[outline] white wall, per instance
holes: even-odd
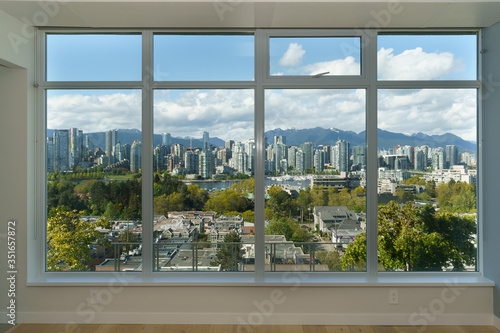
[[[404,325],[459,324],[491,324],[493,301],[492,287],[471,287],[456,289],[445,287],[399,287],[399,305],[388,305],[388,287],[300,287],[296,289],[285,287],[129,287],[118,284],[113,287],[25,287],[27,262],[26,243],[31,242],[34,219],[33,204],[33,181],[34,167],[31,159],[34,155],[34,124],[35,114],[32,83],[34,56],[34,41],[29,38],[17,54],[4,34],[0,34],[0,59],[27,69],[0,70],[0,148],[2,165],[0,175],[0,222],[2,235],[5,235],[6,223],[10,218],[18,221],[17,252],[18,269],[17,294],[19,322],[95,322],[120,323],[124,322],[143,323],[237,323],[338,324],[399,324]],[[0,11],[0,30],[21,33],[23,26]],[[3,247],[0,262],[1,311],[5,311],[6,294],[5,263]],[[86,303],[91,289],[100,290],[101,304],[92,307]],[[1,321],[5,321],[5,315],[1,313]],[[0,246],[5,247],[4,237]]]
[[[0,174],[0,271],[0,322],[7,322],[5,313],[8,300],[7,293],[8,286],[6,278],[7,265],[7,242],[6,233],[8,220],[15,220],[17,224],[17,262],[19,271],[26,271],[26,227],[28,218],[27,207],[28,169],[27,160],[28,152],[27,135],[28,127],[33,131],[33,122],[28,119],[28,82],[27,78],[30,72],[26,68],[30,67],[33,61],[34,40],[25,38],[17,50],[12,45],[9,39],[13,34],[22,35],[23,24],[0,11],[0,64],[11,68],[0,67],[0,157],[1,161]],[[26,280],[21,272],[18,278],[17,284],[19,292]],[[18,295],[19,304],[23,296]]]
[[[484,213],[485,226],[483,243],[484,249],[484,270],[486,277],[496,282],[497,285],[494,290],[494,313],[500,319],[500,289],[497,284],[500,284],[500,262],[498,255],[500,248],[498,239],[500,234],[499,212],[497,208],[499,199],[500,179],[499,169],[500,163],[500,155],[499,151],[500,135],[499,129],[500,123],[500,47],[499,43],[500,37],[500,22],[495,25],[485,30],[484,47],[486,51],[484,54],[484,77],[486,82],[483,91],[483,100],[485,113],[484,118],[484,148],[486,152],[484,155],[484,174],[483,178],[485,215]]]

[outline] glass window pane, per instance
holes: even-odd
[[[266,252],[265,263],[266,271],[366,271],[366,139],[365,134],[366,90],[339,90],[288,89],[284,90],[267,90],[265,99],[266,143],[266,221],[265,238]]]
[[[140,176],[141,162],[141,92],[137,90],[48,90],[47,95],[47,236],[47,271],[140,271],[142,266],[141,180]]]
[[[378,90],[378,165],[378,194],[379,269],[390,271],[476,271],[477,230],[476,226],[477,138],[477,91],[473,89],[428,89],[400,90]]]
[[[254,246],[254,161],[255,151],[254,130],[254,90],[157,90],[154,94],[154,205],[154,271],[201,271],[205,272],[230,271],[253,271],[255,263]]]
[[[141,81],[142,40],[141,35],[115,35],[93,34],[47,34],[47,66],[46,73],[48,81]]]
[[[159,81],[231,81],[244,80],[249,81],[254,79],[254,35],[154,35],[154,80]]]
[[[379,35],[378,40],[378,79],[383,80],[475,80],[477,76],[477,35]]]
[[[361,68],[360,37],[272,37],[270,40],[270,75],[274,76],[291,75],[315,75],[319,74],[330,75],[361,75]]]

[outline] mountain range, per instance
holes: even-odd
[[[345,131],[333,128],[326,129],[319,127],[307,129],[288,129],[284,130],[279,128],[264,132],[268,144],[272,144],[275,136],[279,135],[286,136],[286,144],[299,146],[305,142],[311,142],[315,145],[330,145],[339,140],[350,141],[351,147],[356,146],[364,145],[366,140],[366,135],[365,131],[358,133],[351,131]],[[412,146],[427,145],[432,148],[441,147],[448,145],[455,145],[459,147],[459,151],[462,152],[466,149],[470,152],[476,152],[476,142],[467,141],[451,133],[447,133],[440,135],[429,135],[422,133],[418,133],[411,135],[396,133],[378,129],[378,149],[391,148],[397,145],[408,145]],[[135,141],[142,141],[141,136],[141,131],[137,129],[118,129],[118,140],[123,144],[131,144]],[[202,148],[203,142],[202,138],[196,139],[172,137],[172,144],[181,144],[185,147]],[[84,137],[90,135],[94,136],[94,146],[105,149],[106,137],[106,132],[96,132],[94,133],[84,133]],[[216,137],[210,137],[210,142],[213,147],[219,147],[224,146],[225,141]],[[154,134],[154,146],[162,144],[162,135],[158,134]],[[53,135],[54,130],[48,129],[47,134],[49,137]]]
[[[309,129],[289,129],[285,130],[279,129],[270,130],[265,133],[266,139],[269,144],[274,142],[274,136],[278,135],[282,135],[286,136],[286,144],[299,146],[305,142],[311,142],[315,145],[330,145],[339,140],[350,141],[351,147],[364,145],[366,141],[366,135],[365,131],[358,133],[350,131],[345,131],[333,128],[328,129],[318,127]],[[412,146],[427,145],[432,148],[441,147],[448,145],[454,145],[458,146],[459,151],[462,152],[466,149],[470,152],[476,152],[476,143],[464,140],[456,135],[450,133],[446,133],[441,135],[428,135],[423,133],[419,133],[408,135],[400,133],[396,133],[378,129],[378,149],[387,149],[399,145],[408,145]]]

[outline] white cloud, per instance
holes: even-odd
[[[253,90],[238,90],[209,90],[159,91],[155,92],[154,128],[155,133],[169,132],[175,137],[186,137],[201,138],[203,130],[209,131],[211,137],[243,141],[254,137],[254,99]],[[378,127],[385,130],[409,134],[420,132],[428,134],[443,134],[449,132],[471,141],[476,140],[476,91],[472,89],[441,89],[401,90],[380,90],[378,99],[379,103]],[[266,130],[278,128],[336,128],[358,132],[365,130],[366,113],[365,90],[317,89],[266,90],[265,106]],[[80,93],[55,96],[48,96],[48,129],[67,129],[75,126],[86,133],[119,128],[134,128],[141,129],[141,93],[136,91],[131,93],[114,93],[88,96]]]
[[[426,53],[420,46],[414,49],[406,50],[399,54],[393,54],[394,50],[391,48],[386,49],[382,47],[378,52],[378,70],[379,78],[383,80],[431,80],[440,79],[449,75],[454,72],[465,69],[461,60],[455,58],[453,54],[448,52],[436,53]]]
[[[98,95],[70,94],[53,96],[49,96],[47,103],[47,128],[52,129],[67,129],[71,127],[76,127],[83,130],[85,133],[103,131],[116,128],[141,129],[141,93],[136,91],[131,93],[114,93],[106,95]]]
[[[360,75],[360,64],[355,62],[355,57],[349,56],[344,59],[340,59],[331,61],[320,62],[308,65],[302,67],[302,70],[310,75],[313,75],[326,72],[329,72],[328,75]]]
[[[218,137],[224,140],[230,139],[243,141],[254,137],[254,107],[252,90],[210,90],[204,91],[193,90],[180,92],[177,96],[164,97],[159,95],[155,103],[155,133],[168,132],[175,137],[183,137],[190,136],[201,139],[203,131],[208,131],[211,137]]]
[[[302,48],[302,45],[295,43],[290,43],[290,44],[287,50],[279,61],[280,66],[296,66],[300,64],[306,51]]]
[[[277,128],[287,129],[294,128],[298,129],[319,127],[326,128],[332,127],[344,130],[348,130],[359,132],[365,130],[365,90],[315,89],[290,89],[288,90],[275,90],[267,91],[266,96],[266,130]]]
[[[421,132],[430,135],[439,135],[447,133],[452,133],[459,136],[465,140],[476,141],[476,93],[474,89],[425,89],[423,90],[382,90],[379,94],[379,104],[378,127],[387,131],[409,134]]]

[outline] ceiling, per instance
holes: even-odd
[[[480,1],[455,0],[451,1],[432,0],[422,1],[382,1],[358,0],[344,1],[334,0],[312,1],[289,1],[238,0],[158,1],[123,1],[113,0],[103,1],[81,0],[47,1],[19,0],[0,0],[0,10],[26,23],[38,26],[61,27],[118,28],[242,28],[422,28],[469,28],[488,27],[500,21],[500,0]]]

